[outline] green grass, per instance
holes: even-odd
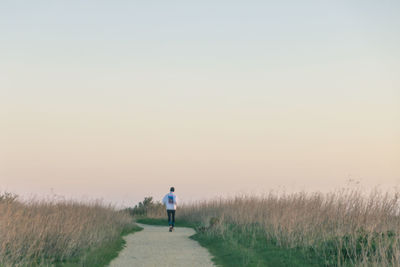
[[[262,231],[257,229],[256,227],[251,230],[241,228],[233,225],[229,225],[226,232],[223,236],[217,233],[198,227],[201,225],[183,221],[177,220],[176,226],[191,227],[196,230],[196,234],[191,237],[204,247],[208,249],[213,256],[214,263],[220,266],[227,266],[231,267],[240,266],[290,267],[295,266],[304,267],[325,266],[319,257],[311,252],[307,253],[300,249],[288,249],[279,247],[271,242],[267,242]],[[136,221],[144,224],[159,225],[168,225],[167,220],[165,219],[142,218]]]
[[[143,217],[137,219],[136,222],[144,224],[154,225],[161,226],[168,226],[168,219],[159,219]],[[199,225],[185,221],[180,220],[175,222],[175,227],[184,227],[195,228]]]
[[[301,267],[324,266],[318,263],[318,260],[310,258],[306,253],[299,249],[290,249],[280,247],[266,240],[264,235],[261,231],[253,230],[244,230],[234,225],[230,225],[227,231],[223,236],[217,233],[197,232],[192,238],[205,247],[215,256],[213,260],[217,265],[228,266],[259,266],[272,267],[297,266]]]
[[[121,233],[120,237],[115,240],[102,244],[101,246],[94,249],[89,249],[78,256],[73,258],[68,259],[65,261],[54,264],[59,267],[79,267],[77,266],[94,267],[107,266],[111,261],[113,259],[117,257],[119,253],[124,247],[126,243],[122,236],[139,231],[144,229],[136,225],[132,225],[131,227],[126,229]]]

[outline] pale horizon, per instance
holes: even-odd
[[[3,1],[0,5],[0,191],[10,191],[24,196],[54,194],[77,198],[102,198],[106,201],[127,205],[135,204],[146,196],[154,196],[157,201],[174,185],[181,199],[188,201],[245,193],[260,193],[272,190],[305,191],[327,191],[346,186],[351,178],[367,189],[379,186],[389,189],[400,185],[400,5],[396,0],[383,3],[363,1],[311,2],[286,1],[281,3],[239,2],[204,2],[193,4],[187,2],[67,1]]]

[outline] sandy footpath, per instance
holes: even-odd
[[[210,253],[195,241],[188,238],[196,232],[192,228],[177,227],[172,233],[168,232],[168,227],[156,226],[137,224],[144,228],[142,231],[131,234],[125,237],[126,243],[126,247],[120,252],[119,256],[110,263],[111,267],[133,266],[137,267],[144,266],[155,266],[159,267],[166,266],[182,266],[186,267],[207,266],[214,266],[212,262]]]

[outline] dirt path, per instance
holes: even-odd
[[[177,227],[172,233],[168,232],[168,227],[156,226],[137,224],[144,228],[142,231],[131,234],[125,237],[126,243],[126,247],[120,252],[119,256],[110,263],[110,267],[126,267],[133,266],[137,267],[142,266],[150,267],[155,266],[175,266],[189,267],[206,266],[214,266],[211,260],[211,256],[207,250],[200,245],[195,241],[188,238],[196,232],[192,228]]]

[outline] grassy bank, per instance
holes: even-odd
[[[63,266],[105,266],[121,250],[124,244],[123,235],[140,229],[134,223],[131,216],[124,212],[117,211],[114,207],[97,202],[89,203],[84,203],[73,201],[41,201],[37,200],[27,201],[20,201],[14,196],[10,194],[1,194],[0,199],[0,266],[46,266],[50,265]]]
[[[58,267],[67,267],[90,266],[96,267],[99,266],[107,266],[111,261],[113,259],[117,257],[119,253],[124,247],[126,243],[123,237],[128,234],[143,230],[142,228],[136,225],[133,225],[128,228],[124,229],[119,237],[111,241],[105,242],[99,246],[82,252],[81,254],[73,258],[69,258],[62,262],[57,262],[55,265]]]
[[[193,237],[212,252],[216,257],[216,262],[226,266],[400,266],[400,223],[398,194],[386,194],[375,192],[367,196],[358,191],[345,190],[329,194],[316,193],[312,194],[301,193],[293,194],[269,194],[262,197],[239,197],[228,199],[221,199],[201,202],[181,207],[177,213],[177,221],[184,221],[190,225],[195,225],[198,233]],[[158,209],[149,209],[147,216],[154,218],[165,217],[165,211]]]

